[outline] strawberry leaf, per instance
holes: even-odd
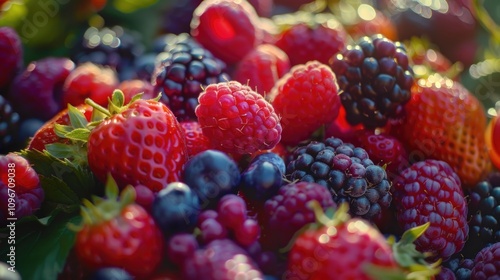
[[[71,146],[66,144],[60,143],[55,143],[51,144],[46,144],[45,149],[53,156],[59,158],[69,158],[73,156],[75,152],[74,148]]]
[[[70,132],[74,129],[72,126],[57,124],[56,122],[54,125],[54,131],[56,135],[62,138],[66,138],[66,134]]]
[[[77,194],[65,183],[60,179],[56,177],[41,177],[40,179],[42,187],[45,193],[45,198],[42,206],[46,212],[51,212],[56,209],[68,213],[77,212],[79,208],[80,204],[80,200]]]
[[[68,114],[70,121],[71,125],[75,128],[85,128],[88,122],[84,114],[79,110],[75,107],[69,104],[68,105]]]
[[[86,142],[88,139],[91,131],[89,129],[83,128],[77,128],[65,134],[65,138],[66,138],[77,141],[81,141]]]

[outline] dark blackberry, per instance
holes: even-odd
[[[71,58],[76,64],[81,64],[85,62],[90,62],[97,64],[109,66],[116,70],[119,75],[120,80],[135,78],[131,72],[133,68],[135,59],[144,53],[144,47],[141,41],[141,36],[137,33],[119,26],[112,27],[104,27],[100,29],[93,27],[89,27],[77,43]]]
[[[410,90],[414,80],[413,74],[405,48],[400,42],[393,42],[379,34],[374,36],[361,38],[356,45],[347,47],[343,52],[332,57],[331,66],[336,75],[341,91],[340,95],[342,104],[346,111],[346,120],[353,125],[362,123],[366,128],[373,128],[385,126],[389,118],[397,116],[401,112],[403,107],[410,99]]]
[[[161,61],[157,65],[152,78],[152,83],[155,87],[155,92],[161,92],[162,96],[161,101],[169,107],[180,121],[189,120],[197,120],[194,110],[198,104],[198,96],[202,91],[204,86],[221,82],[229,81],[229,76],[225,73],[226,65],[220,60],[216,58],[207,50],[197,43],[187,34],[184,33],[170,38],[171,42],[166,42],[165,51],[158,55],[157,61]]]
[[[443,266],[451,270],[454,274],[456,279],[459,280],[470,280],[471,278],[471,271],[474,265],[474,263],[473,259],[467,258],[463,258],[460,254],[456,254],[443,264]]]
[[[196,8],[203,0],[186,0],[184,1],[172,1],[172,4],[168,6],[164,13],[162,27],[165,33],[179,34],[184,33],[190,33],[190,25],[193,14]]]
[[[485,180],[477,184],[468,194],[469,203],[468,206],[469,230],[469,237],[461,253],[467,257],[472,258],[483,248],[493,243],[500,242],[500,172],[496,172],[492,174]]]
[[[0,153],[6,153],[11,145],[15,142],[18,131],[20,117],[17,113],[13,111],[13,109],[7,99],[0,95]]]
[[[390,185],[385,170],[381,167],[373,163],[364,149],[354,146],[334,137],[330,137],[323,142],[313,141],[306,145],[298,148],[294,151],[293,158],[287,167],[287,178],[292,181],[297,180],[309,182],[315,182],[328,188],[332,194],[334,201],[338,204],[347,201],[350,205],[350,211],[352,215],[361,217],[370,220],[380,214],[382,209],[389,207],[392,197],[389,191]]]

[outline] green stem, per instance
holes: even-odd
[[[483,1],[481,0],[473,0],[473,7],[476,14],[476,16],[479,22],[486,30],[490,32],[495,39],[495,40],[500,41],[500,28],[497,23],[493,20],[488,12],[484,7],[483,3],[479,3]]]
[[[85,103],[91,106],[95,109],[102,113],[108,117],[112,116],[111,115],[111,113],[105,108],[98,104],[94,101],[91,99],[87,98],[86,100],[85,98]]]

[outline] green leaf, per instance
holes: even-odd
[[[111,100],[114,105],[118,107],[122,107],[124,104],[124,96],[123,92],[119,90],[115,90],[112,95],[112,100]]]
[[[79,210],[81,200],[75,191],[70,188],[67,184],[60,179],[56,177],[41,177],[40,179],[43,190],[44,188],[45,198],[43,204],[43,206],[47,212],[50,212],[57,209],[68,213],[75,212]]]
[[[63,125],[59,124],[55,123],[57,124],[54,124],[54,131],[56,135],[62,138],[68,138],[65,136],[75,128],[72,127],[67,125]]]
[[[69,158],[73,156],[75,152],[72,146],[66,144],[60,143],[53,143],[51,144],[47,144],[45,147],[48,153],[57,158]]]
[[[62,271],[70,251],[73,247],[75,240],[76,233],[68,228],[68,224],[78,224],[82,218],[78,215],[60,215],[54,219],[47,225],[43,225],[34,221],[16,224],[16,237],[15,244],[16,264],[15,268],[20,274],[23,279],[39,280],[50,279],[57,279],[58,274]],[[7,251],[10,249],[6,242],[1,242],[0,257],[3,262],[6,257]]]
[[[404,232],[399,242],[402,244],[410,244],[412,243],[426,231],[430,225],[430,222],[428,222],[424,224],[410,229]]]
[[[85,128],[88,122],[84,114],[79,110],[75,107],[70,104],[68,104],[68,114],[70,121],[71,125],[75,128]]]
[[[88,139],[91,131],[89,129],[85,128],[77,128],[68,133],[64,136],[69,139],[78,141],[82,141],[86,142]]]

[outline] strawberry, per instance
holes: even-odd
[[[485,136],[487,145],[489,149],[489,154],[492,162],[497,169],[500,169],[500,119],[499,114],[491,119],[488,125]]]
[[[389,39],[395,41],[398,39],[397,30],[395,25],[390,18],[381,11],[367,4],[362,4],[357,7],[357,14],[354,20],[351,15],[346,16],[344,21],[341,15],[340,19],[347,31],[354,39],[358,39],[364,36],[371,36],[376,34],[380,34]]]
[[[107,267],[115,267],[122,268],[136,277],[143,278],[152,274],[159,265],[163,255],[163,236],[153,219],[144,208],[134,203],[135,193],[131,186],[124,189],[118,199],[118,187],[110,175],[106,187],[106,198],[96,198],[93,205],[90,201],[85,200],[81,210],[83,220],[81,225],[72,227],[77,230],[75,245],[76,254],[78,258],[89,271]]]
[[[184,132],[186,140],[187,150],[189,158],[203,151],[210,149],[211,146],[210,141],[206,135],[204,135],[202,129],[200,125],[197,121],[181,121],[180,124]]]
[[[127,105],[123,104],[124,97],[122,91],[115,91],[108,110],[101,107],[90,100],[87,101],[107,116],[89,132],[87,146],[89,167],[99,180],[104,181],[109,172],[114,177],[120,187],[130,184],[135,185],[141,184],[156,192],[166,187],[168,183],[179,181],[184,165],[188,158],[185,139],[182,128],[171,110],[156,99],[144,100],[137,96]]]
[[[46,122],[42,127],[40,127],[31,139],[28,145],[27,149],[32,150],[37,150],[42,151],[46,149],[46,144],[61,143],[67,143],[67,140],[58,136],[54,129],[55,124],[66,125],[70,125],[70,120],[69,113],[68,109],[64,109],[56,115],[50,120]],[[93,108],[91,106],[84,104],[81,105],[76,108],[85,115],[86,119],[90,121]]]
[[[406,146],[411,161],[426,159],[435,159],[447,162],[459,176],[463,187],[468,188],[474,186],[488,173],[491,165],[486,144],[484,133],[486,129],[486,118],[483,106],[476,97],[471,94],[461,83],[436,75],[432,75],[425,79],[421,79],[412,87],[411,98],[407,105],[405,116],[391,128],[392,133]]]

